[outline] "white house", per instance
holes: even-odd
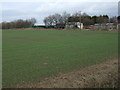
[[[65,26],[66,29],[78,29],[76,28],[80,29],[83,29],[83,23],[77,22],[68,22]]]

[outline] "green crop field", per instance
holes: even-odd
[[[66,72],[72,71],[72,70],[98,63],[102,62],[106,60],[117,58],[118,48],[118,32],[116,31],[88,31],[68,30],[3,30],[2,33],[3,40],[2,41],[2,46],[3,44],[2,51],[2,61],[3,71],[2,75],[3,81],[3,87],[13,87],[16,85],[21,84],[24,82],[28,83],[31,82],[36,82],[44,78],[52,75],[56,75],[61,72],[63,73]]]

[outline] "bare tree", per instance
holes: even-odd
[[[66,12],[63,12],[62,17],[62,21],[65,25],[67,23],[68,19],[71,15],[65,11]]]
[[[62,19],[62,16],[59,14],[57,13],[53,15],[53,20],[55,25],[59,23],[61,23]]]
[[[75,12],[72,16],[76,17],[80,17],[81,15],[81,11],[77,11],[79,12]]]
[[[47,27],[48,26],[55,25],[60,22],[61,16],[62,15],[55,13],[57,14],[51,15],[50,14],[47,18],[46,16],[43,21]]]
[[[53,15],[49,15],[51,16],[48,16],[48,25],[51,26],[54,24],[54,20],[52,19],[54,19]]]
[[[35,18],[32,18],[30,19],[31,25],[32,26],[37,22]]]
[[[30,18],[32,19],[24,20],[20,19],[10,22],[4,22],[0,23],[2,24],[2,29],[6,29],[17,28],[22,28],[29,27],[33,26],[36,22],[36,19],[34,18]]]
[[[117,18],[118,17],[114,16],[110,18],[110,22],[113,23],[117,23]]]
[[[61,24],[64,23],[65,24],[68,20],[68,19],[70,16],[70,14],[66,12],[62,12],[64,13],[61,15],[57,13],[56,13],[52,15],[47,16],[49,17],[45,17],[43,21],[45,24],[46,25],[50,26],[51,25]]]
[[[46,27],[48,24],[48,18],[46,16],[43,21],[45,24]]]

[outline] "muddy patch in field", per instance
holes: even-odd
[[[118,85],[118,60],[111,60],[98,64],[83,68],[79,69],[80,70],[75,70],[71,72],[63,74],[63,73],[60,74],[56,76],[52,77],[50,77],[46,78],[39,82],[26,84],[22,85],[18,85],[15,87],[20,88],[90,88],[90,87],[94,88],[105,87],[109,88],[110,86],[110,88],[117,87]]]

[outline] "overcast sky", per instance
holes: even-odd
[[[85,12],[90,15],[99,15],[106,14],[110,16],[110,17],[119,15],[118,14],[118,1],[120,0],[92,0],[92,2],[88,2],[88,0],[57,0],[43,0],[45,1],[31,0],[32,1],[24,0],[17,1],[13,0],[3,0],[1,1],[2,7],[2,21],[12,21],[18,19],[31,19],[29,18],[33,17],[37,19],[37,24],[43,24],[43,18],[47,16],[55,13],[59,13],[61,14],[65,11],[72,14],[79,11]]]

